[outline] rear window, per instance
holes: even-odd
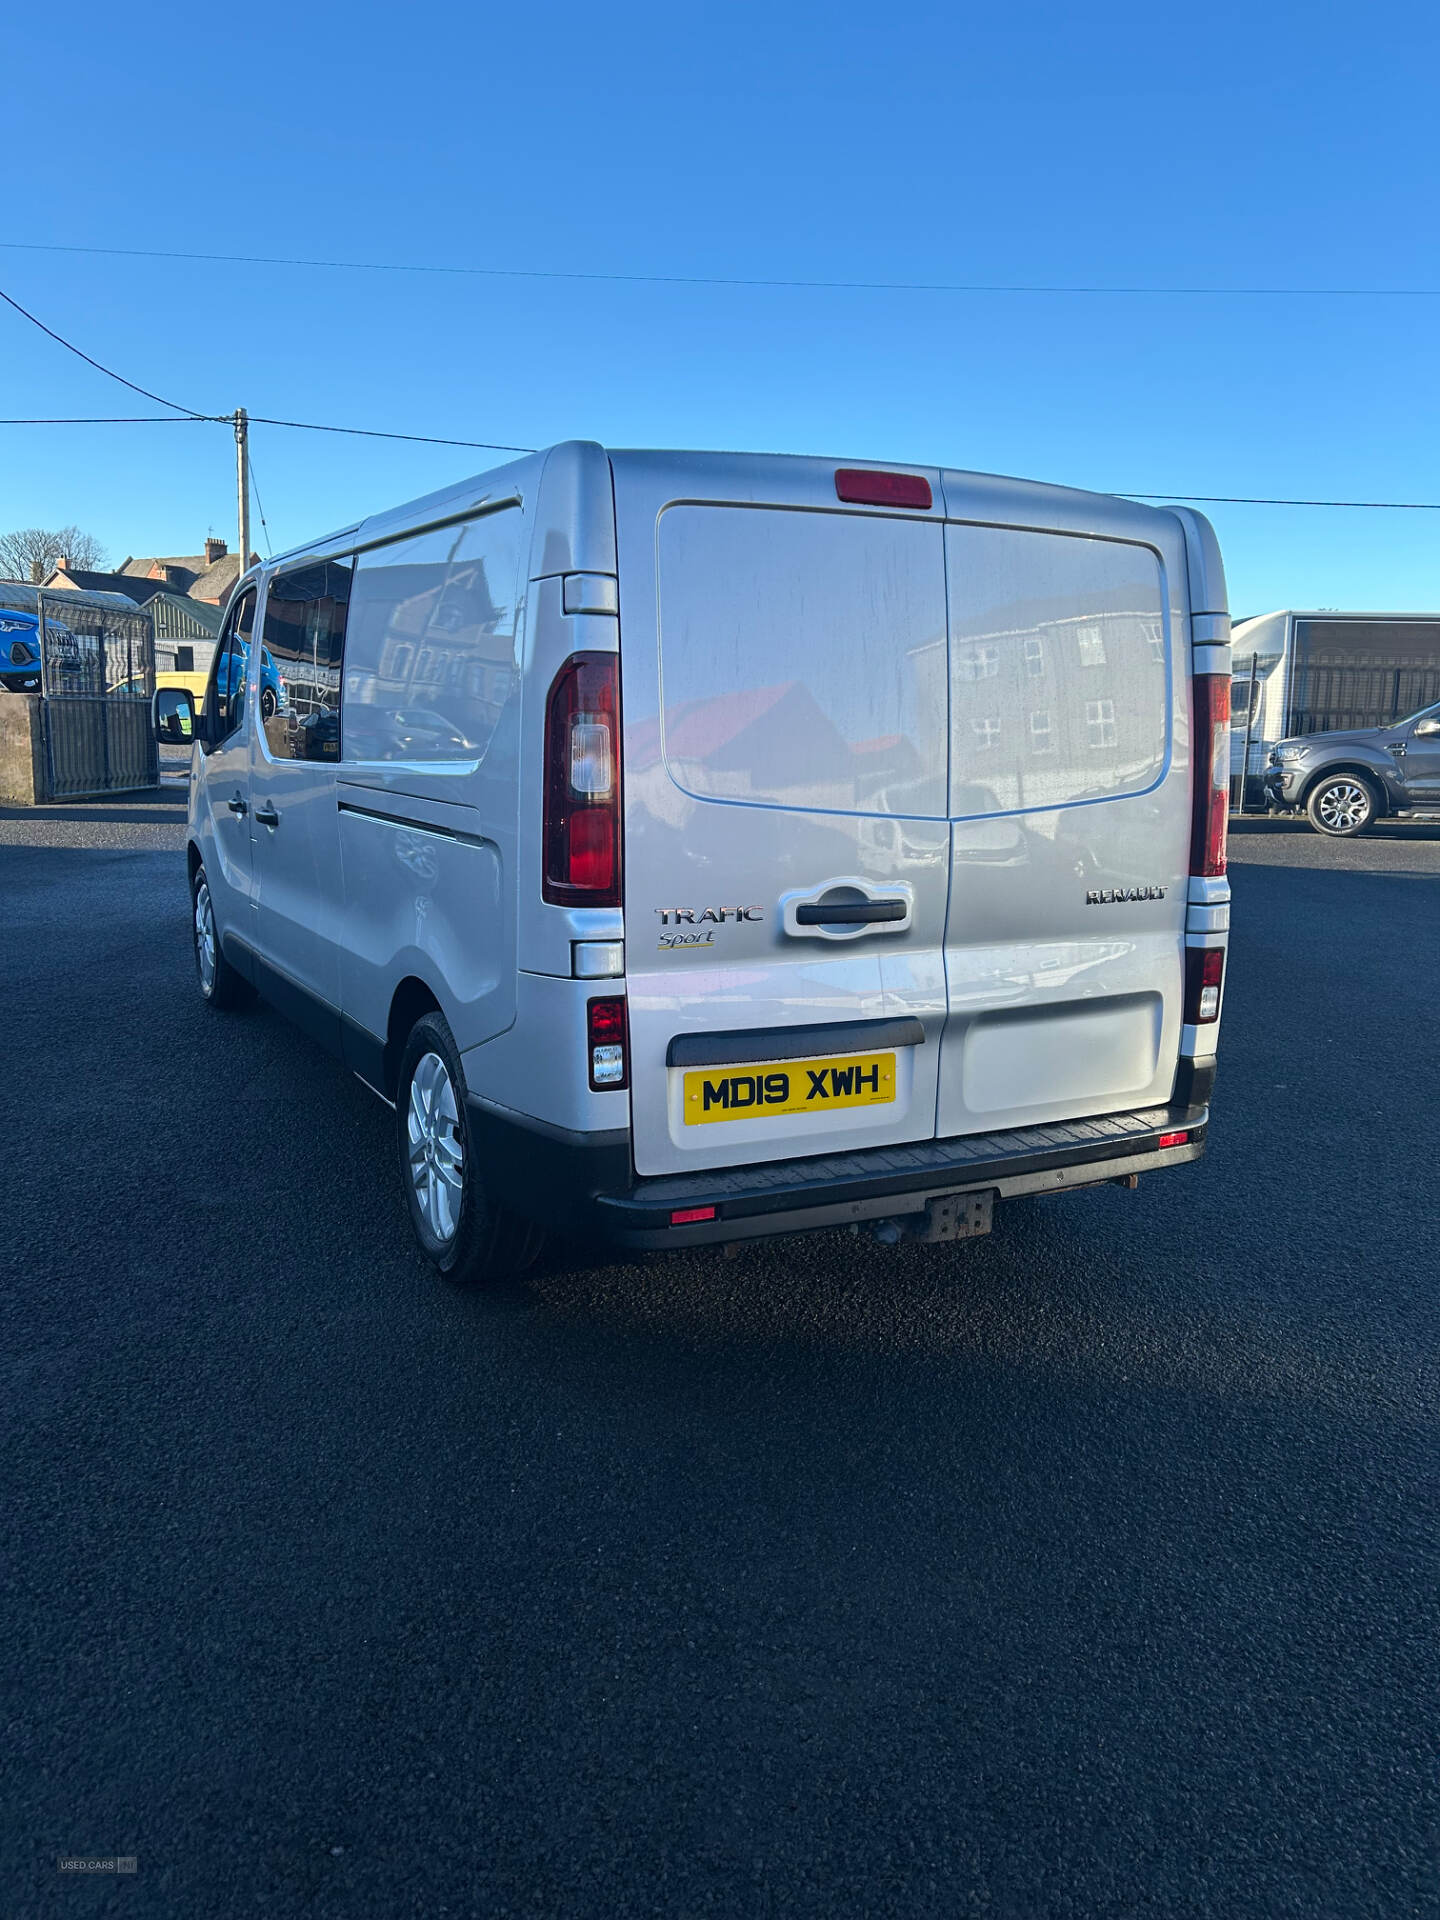
[[[942,534],[939,525],[875,516],[679,504],[662,513],[658,527],[659,598],[662,672],[661,750],[671,779],[691,794],[715,800],[839,812],[943,817],[945,810],[945,602]]]
[[[1047,807],[1142,792],[1163,773],[1170,735],[1164,582],[1159,562],[1152,550],[1135,544],[1031,531],[951,525],[946,530],[951,622],[951,733],[953,814],[969,816]]]

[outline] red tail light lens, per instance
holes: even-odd
[[[1229,740],[1231,680],[1226,675],[1198,675],[1193,678],[1193,797],[1191,875],[1215,877],[1226,874],[1226,847],[1228,818]]]
[[[1219,1016],[1225,954],[1223,947],[1186,948],[1185,1020],[1190,1025],[1213,1023]]]
[[[589,1083],[592,1090],[610,1090],[628,1087],[628,1027],[626,1001],[623,996],[590,999],[587,1012],[587,1034],[589,1061]]]
[[[621,902],[620,757],[618,657],[612,653],[585,653],[572,656],[559,671],[548,696],[546,716],[543,841],[544,847],[543,898],[562,905],[618,906]]]
[[[1161,1149],[1171,1148],[1187,1144],[1189,1140],[1189,1132],[1184,1130],[1164,1133],[1160,1134],[1157,1145]]]
[[[929,481],[924,476],[876,470],[838,469],[835,476],[837,498],[842,502],[928,509],[932,506],[932,492]]]

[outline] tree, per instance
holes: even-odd
[[[0,535],[0,578],[29,582],[40,582],[53,570],[59,558],[64,555],[72,567],[85,571],[102,570],[107,552],[97,539],[72,524],[59,529],[28,528]]]

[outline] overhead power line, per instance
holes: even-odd
[[[1204,504],[1237,504],[1290,507],[1377,510],[1440,511],[1440,502],[1326,499],[1293,497],[1197,495],[1177,492],[1150,493],[1122,490],[1117,497],[1146,501]],[[330,425],[273,419],[265,416],[249,415],[250,422],[324,432],[490,450],[532,452],[533,448]],[[0,425],[187,424],[209,424],[205,416],[159,416],[40,417],[0,418]]]
[[[444,263],[387,262],[0,241],[0,248],[14,250],[343,271],[624,284],[952,295],[1027,295],[1057,297],[1242,297],[1440,299],[1440,287],[1308,287],[1289,285],[1191,285],[982,282],[948,282],[638,273],[550,268],[486,267]]]
[[[230,424],[235,416],[206,413],[180,405],[143,387],[101,363],[44,322],[0,288],[0,299],[52,340],[96,370],[134,392],[174,410],[172,415],[158,418]],[[444,445],[463,446],[496,451],[534,452],[533,448],[509,445],[287,420],[251,415],[251,421],[291,428]],[[104,421],[97,419],[4,420],[1,424],[100,424],[155,423],[155,417],[115,418]]]
[[[1291,497],[1197,495],[1177,492],[1149,493],[1125,490],[1117,496],[1145,501],[1205,504],[1239,504],[1284,507],[1379,510],[1440,511],[1440,502],[1356,500]],[[313,423],[287,421],[250,414],[250,422],[308,430],[486,450],[532,452],[533,448]],[[191,424],[212,424],[209,416],[166,416],[0,417],[0,425]],[[232,424],[227,415],[220,423]]]
[[[431,444],[523,453],[537,451],[532,447],[354,427],[324,423],[301,422],[248,414],[249,422],[303,430]],[[185,424],[233,424],[233,415],[184,415],[156,416],[0,417],[0,425]]]
[[[44,425],[63,424],[67,425],[120,424],[209,424],[208,416],[182,414],[158,416],[92,416],[70,417],[12,417],[0,418],[0,424],[12,425]]]
[[[1233,496],[1216,496],[1173,493],[1136,493],[1127,491],[1123,497],[1149,501],[1212,504],[1246,504],[1316,508],[1342,508],[1388,510],[1440,511],[1440,502],[1390,501],[1300,498],[1295,497]]]
[[[0,298],[58,344],[101,373],[140,394],[175,410],[163,416],[16,417],[0,419],[3,425],[210,423],[232,425],[239,416],[200,413],[154,394],[94,359],[0,289]],[[1386,501],[1254,496],[1225,496],[1132,492],[1125,496],[1139,500],[1349,509],[1440,511],[1440,502]],[[534,452],[533,447],[285,419],[249,414],[249,422],[284,428],[408,442],[520,453]]]
[[[139,385],[96,360],[47,325],[7,293],[0,289],[0,299],[50,338],[95,369],[130,390],[169,408],[177,414],[197,418],[215,418],[200,413],[194,409],[182,406]]]
[[[256,506],[266,545],[267,557],[273,558],[273,550],[254,465],[253,452],[247,448],[249,483],[255,497]]]
[[[304,430],[432,444],[524,453],[538,451],[533,447],[422,435],[272,418],[251,413],[250,422]]]

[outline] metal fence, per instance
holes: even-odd
[[[1440,664],[1407,666],[1297,663],[1293,681],[1288,733],[1302,735],[1323,731],[1384,726],[1440,700]]]
[[[50,796],[81,797],[158,785],[158,756],[151,723],[151,701],[155,688],[154,625],[145,611],[72,604],[66,595],[41,593],[37,596],[42,680],[43,725]]]

